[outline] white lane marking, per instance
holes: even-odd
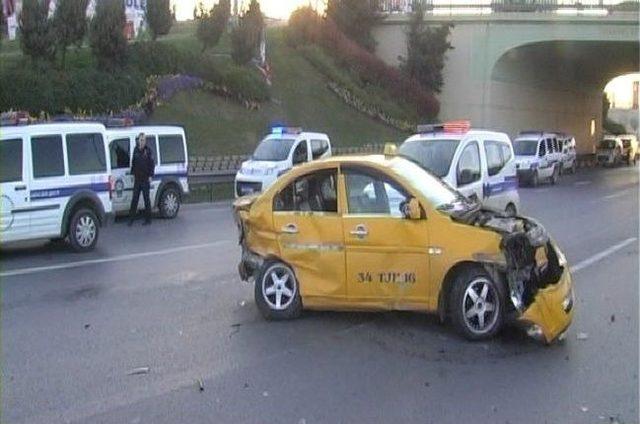
[[[610,247],[597,254],[594,255],[578,263],[571,268],[571,272],[574,273],[578,272],[602,260],[627,246],[628,245],[637,241],[637,237],[633,237],[622,241],[621,242]]]
[[[578,181],[574,183],[574,185],[579,186],[588,185],[592,183],[592,181],[588,180],[584,180],[582,181]]]
[[[232,242],[231,240],[222,240],[215,242],[177,247],[161,250],[121,255],[106,258],[94,259],[64,263],[54,265],[26,268],[0,272],[0,277],[6,277],[24,275],[56,270],[76,268],[85,266],[112,262],[127,261],[146,257],[162,255],[213,247]]]
[[[608,200],[613,199],[619,197],[623,197],[630,193],[628,190],[624,190],[622,191],[616,192],[612,194],[605,196],[602,197],[602,200]]]

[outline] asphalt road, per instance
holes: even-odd
[[[240,282],[236,272],[239,250],[228,204],[187,206],[175,221],[155,221],[151,227],[116,225],[104,230],[96,252],[81,256],[53,244],[1,250],[0,275],[2,290],[2,422],[44,424],[68,422],[89,423],[396,423],[583,423],[638,422],[638,169],[620,168],[580,172],[563,178],[559,185],[520,189],[524,212],[539,219],[557,240],[573,266],[577,298],[576,317],[565,342],[547,347],[530,340],[518,330],[508,329],[492,342],[467,343],[431,316],[411,313],[349,313],[307,312],[297,321],[272,323],[262,320],[253,302],[251,285]]]

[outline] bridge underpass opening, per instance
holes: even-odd
[[[637,72],[640,58],[638,42],[614,41],[548,41],[523,45],[509,50],[500,57],[493,67],[485,94],[485,124],[506,130],[513,136],[519,131],[529,129],[540,129],[562,131],[572,134],[576,137],[578,153],[594,153],[597,142],[602,134],[602,97],[605,86],[612,78],[626,73]]]

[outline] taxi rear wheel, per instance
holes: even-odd
[[[300,314],[302,309],[302,303],[300,295],[298,282],[292,269],[287,265],[279,261],[267,261],[262,267],[258,276],[255,282],[255,290],[254,294],[256,303],[261,313],[266,319],[273,320],[281,320],[297,318]]]
[[[481,267],[468,267],[459,273],[450,294],[449,308],[452,321],[457,331],[464,337],[470,340],[482,340],[491,338],[499,332],[504,322],[505,307],[504,302],[505,295],[502,285],[495,282]]]

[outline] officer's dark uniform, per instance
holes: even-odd
[[[134,178],[133,196],[129,214],[130,223],[133,221],[137,212],[137,207],[139,200],[140,193],[142,192],[145,206],[145,223],[151,223],[150,180],[150,178],[154,176],[155,164],[152,150],[146,145],[141,149],[136,145],[133,154],[131,172]]]

